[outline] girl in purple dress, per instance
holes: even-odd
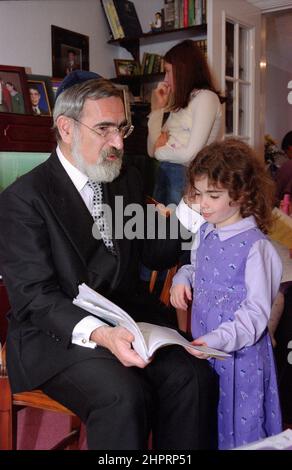
[[[231,357],[225,360],[209,359],[219,376],[220,384],[220,395],[218,409],[218,440],[220,449],[230,449],[281,432],[282,427],[273,352],[267,326],[273,301],[279,289],[282,271],[281,261],[266,235],[272,221],[273,193],[273,184],[261,163],[247,144],[234,139],[230,139],[224,142],[215,143],[205,147],[191,164],[188,176],[189,184],[185,199],[188,204],[200,204],[200,211],[206,222],[201,226],[199,243],[192,249],[191,264],[183,266],[175,276],[171,292],[171,301],[174,307],[186,310],[188,301],[192,299],[192,315],[191,326],[194,343],[207,345],[230,353]]]

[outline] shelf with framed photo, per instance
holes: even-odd
[[[108,41],[111,44],[123,47],[131,53],[134,59],[134,62],[140,63],[140,69],[141,73],[128,75],[127,74],[119,75],[113,79],[114,82],[128,84],[130,91],[136,96],[140,96],[143,101],[148,93],[144,91],[149,89],[150,85],[146,85],[152,82],[154,87],[156,82],[160,81],[163,76],[163,68],[161,65],[161,58],[159,61],[159,71],[155,64],[157,54],[148,53],[144,53],[141,62],[140,61],[140,46],[143,45],[158,43],[164,41],[172,41],[176,39],[182,40],[190,37],[195,40],[198,38],[206,37],[207,31],[207,27],[206,23],[201,25],[196,25],[183,28],[179,28],[171,30],[145,33],[138,37],[117,39]],[[201,39],[197,41],[202,43],[205,52],[207,46],[207,39]],[[148,56],[149,62],[145,63],[145,55]],[[198,44],[200,48],[202,46]]]
[[[21,152],[50,152],[55,146],[55,138],[52,129],[52,119],[49,114],[41,118],[33,115],[32,105],[29,93],[29,83],[26,76],[24,67],[0,65],[0,152],[10,151]],[[30,76],[32,82],[41,82],[40,86],[47,81],[45,77],[41,76],[42,80],[39,80],[40,76]]]

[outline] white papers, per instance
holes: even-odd
[[[276,435],[242,446],[238,447],[233,450],[292,450],[292,429],[288,429]]]
[[[221,351],[203,346],[194,346],[189,342],[175,330],[169,328],[147,323],[136,323],[126,312],[103,296],[90,288],[85,284],[79,285],[79,295],[72,301],[75,305],[108,322],[115,326],[119,325],[127,329],[133,334],[135,338],[132,346],[144,361],[148,361],[155,351],[162,346],[172,345],[176,344],[185,347],[192,348],[212,356],[220,358],[229,357],[229,355]]]

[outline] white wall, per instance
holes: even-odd
[[[275,13],[267,16],[266,21],[266,56],[267,60],[266,77],[266,106],[265,133],[270,134],[280,145],[284,135],[288,132],[292,130],[292,105],[288,103],[288,83],[292,78],[292,50],[291,46],[292,36],[292,11]]]
[[[132,58],[131,54],[123,48],[107,44],[109,37],[106,21],[99,0],[32,0],[6,1],[0,1],[0,64],[30,67],[33,74],[52,75],[51,42],[51,25],[57,26],[89,36],[90,70],[95,71],[108,78],[115,77],[113,58]],[[150,24],[154,19],[154,14],[163,7],[164,0],[133,0],[144,33],[150,31]],[[179,40],[153,44],[147,44],[141,47],[141,58],[145,50],[163,54]]]

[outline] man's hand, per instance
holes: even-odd
[[[177,284],[177,285],[171,287],[170,294],[170,301],[172,305],[176,308],[187,310],[188,306],[188,303],[191,302],[192,298],[192,294],[191,289],[189,286],[181,284]]]
[[[114,327],[106,326],[102,326],[95,329],[90,336],[90,340],[96,342],[96,344],[104,347],[110,350],[125,367],[129,367],[134,366],[141,368],[145,368],[149,363],[144,361],[132,348],[132,343],[134,339],[133,334],[126,329],[120,326]]]
[[[171,90],[169,84],[164,81],[159,83],[157,87],[152,91],[151,100],[151,110],[153,111],[159,109],[165,108],[167,105],[169,101],[170,95]]]

